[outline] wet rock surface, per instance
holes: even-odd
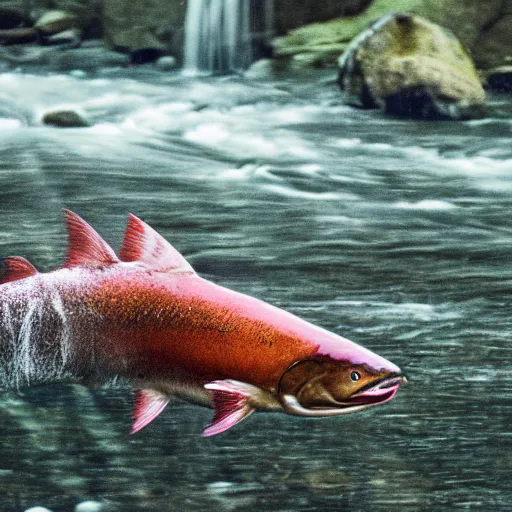
[[[58,110],[45,113],[42,118],[43,124],[64,128],[80,128],[90,126],[90,123],[82,116],[76,112],[71,110]]]
[[[365,108],[381,108],[393,115],[424,119],[461,119],[482,117],[485,100],[485,94],[471,59],[460,43],[451,32],[418,16],[405,13],[384,16],[353,40],[340,59],[338,81],[340,88],[345,92],[347,104]]]

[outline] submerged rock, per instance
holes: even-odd
[[[316,493],[317,493],[329,496],[338,496],[347,494],[351,491],[352,482],[346,473],[340,471],[328,470],[307,473],[305,476],[305,481],[309,489]]]
[[[432,119],[464,119],[482,116],[485,99],[485,93],[471,59],[451,32],[421,17],[404,13],[392,13],[381,18],[353,40],[339,60],[338,84],[345,91],[347,104],[365,108],[382,108],[391,114],[415,118]]]
[[[57,69],[61,71],[68,71],[78,69],[88,71],[95,71],[103,68],[122,67],[126,67],[130,65],[130,56],[117,52],[98,47],[92,48],[79,48],[70,50],[56,54],[52,60],[52,65]]]
[[[78,128],[91,126],[89,122],[88,122],[81,116],[77,112],[70,110],[63,110],[59,111],[46,112],[42,118],[42,122],[47,125],[64,128]]]

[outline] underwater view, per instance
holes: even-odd
[[[0,255],[23,255],[41,272],[62,266],[67,245],[62,209],[72,209],[92,225],[118,251],[130,211],[145,221],[183,254],[199,275],[221,285],[258,298],[363,345],[401,367],[408,380],[390,403],[343,417],[314,419],[260,412],[216,437],[200,437],[213,415],[210,409],[183,403],[172,404],[144,430],[130,436],[133,392],[126,386],[97,389],[61,384],[4,392],[1,397],[2,435],[0,441],[0,511],[21,511],[37,506],[64,512],[87,500],[101,504],[101,510],[121,512],[208,511],[329,511],[366,512],[509,511],[512,500],[512,235],[512,98],[490,94],[488,116],[477,120],[424,123],[345,106],[330,74],[261,81],[238,77],[187,78],[178,73],[133,70],[105,71],[94,76],[5,72],[0,75]],[[65,130],[33,123],[42,112],[54,107],[79,110],[92,122],[90,127]]]

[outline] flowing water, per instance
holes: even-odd
[[[231,288],[262,298],[371,348],[401,366],[410,379],[391,403],[348,417],[314,420],[260,413],[220,436],[205,440],[199,436],[212,411],[188,405],[171,406],[147,428],[130,437],[131,391],[127,389],[91,390],[75,386],[52,386],[1,395],[0,511],[21,511],[36,504],[64,512],[86,499],[101,501],[109,511],[311,511],[340,510],[353,512],[422,511],[509,511],[512,495],[512,101],[504,97],[491,98],[489,118],[471,122],[418,123],[347,108],[335,87],[319,80],[256,82],[234,77],[196,80],[147,72],[104,73],[94,78],[0,74],[0,253],[23,255],[45,271],[61,264],[66,247],[62,208],[76,210],[118,248],[128,211],[138,214],[176,246],[201,275]],[[41,126],[37,121],[45,110],[70,106],[83,112],[95,123],[91,128],[65,130]]]
[[[268,49],[273,34],[274,0],[189,0],[187,7],[184,65],[188,73],[208,72],[208,74],[234,72],[247,69],[254,61],[263,56]]]

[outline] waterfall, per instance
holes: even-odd
[[[201,72],[221,74],[246,70],[255,60],[269,54],[270,42],[273,28],[274,0],[188,0],[185,28],[185,45],[184,66],[186,71],[193,73]]]

